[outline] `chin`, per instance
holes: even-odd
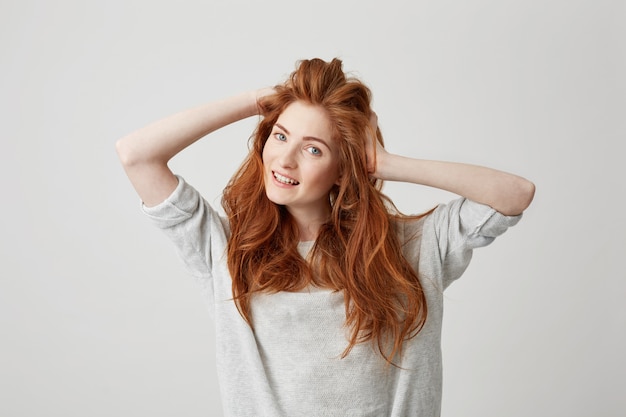
[[[285,205],[286,202],[281,199],[271,195],[271,192],[268,192],[267,188],[265,194],[267,199],[271,202],[277,205]]]

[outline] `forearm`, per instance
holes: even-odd
[[[125,167],[141,164],[165,164],[174,156],[182,150],[206,135],[220,128],[237,121],[257,114],[256,92],[252,91],[189,109],[165,118],[140,129],[120,139],[116,145],[118,153],[122,162]]]
[[[196,107],[173,115],[142,128],[117,141],[116,148],[123,166],[133,186],[146,206],[156,205],[168,197],[177,186],[178,181],[167,165],[170,159],[185,148],[206,135],[229,124],[257,114],[257,99],[262,94],[267,94],[269,90],[260,90],[242,94]]]
[[[517,215],[524,211],[533,199],[535,187],[533,183],[519,176],[485,167],[460,163],[414,159],[383,152],[380,156],[378,177],[384,180],[408,182],[429,186],[448,191],[489,206],[506,215]]]

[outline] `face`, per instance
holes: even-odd
[[[331,139],[331,124],[323,109],[303,102],[294,102],[287,107],[279,117],[263,149],[263,160],[265,172],[265,185],[267,197],[276,204],[285,205],[292,215],[302,217],[305,221],[307,216],[312,220],[328,216],[330,210],[329,193],[332,187],[339,179],[339,163],[337,146]]]

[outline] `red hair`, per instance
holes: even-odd
[[[357,343],[373,340],[382,355],[389,363],[400,352],[404,341],[416,335],[424,325],[427,315],[426,299],[416,272],[402,255],[401,244],[394,230],[395,223],[408,218],[399,214],[392,202],[381,192],[382,182],[369,177],[366,165],[366,137],[373,133],[382,144],[380,129],[372,133],[369,121],[372,111],[370,107],[371,92],[363,83],[344,74],[341,61],[335,58],[329,63],[319,59],[302,61],[284,84],[275,87],[275,94],[263,98],[259,103],[261,119],[251,141],[250,153],[224,190],[222,203],[230,222],[231,232],[228,243],[227,255],[234,300],[242,316],[251,326],[250,302],[254,292],[298,291],[309,285],[315,285],[343,292],[345,300],[346,325],[350,330],[349,343],[341,357],[346,356]],[[308,263],[297,252],[298,228],[286,209],[269,201],[265,194],[262,156],[263,148],[281,112],[295,100],[323,107],[333,126],[332,138],[338,145],[341,177],[330,193],[332,217],[321,227]]]

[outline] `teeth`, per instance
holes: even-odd
[[[294,185],[298,185],[300,183],[299,182],[293,179],[286,177],[274,172],[274,177],[280,182],[286,184]]]

